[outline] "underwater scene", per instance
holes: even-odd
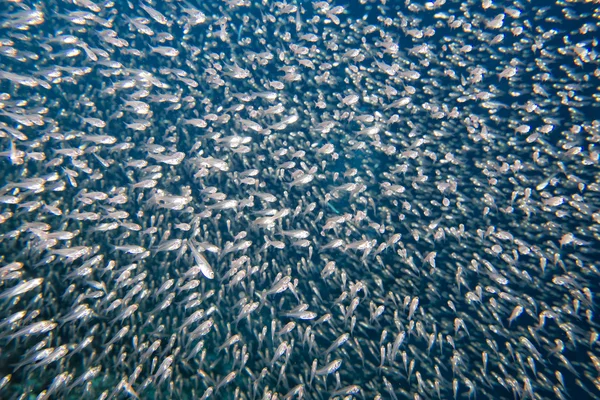
[[[412,400],[541,399],[580,400],[600,398],[600,322],[594,306],[600,294],[600,1],[568,0],[332,0],[328,1],[178,0],[0,0],[0,399],[213,399],[222,400],[361,399]]]

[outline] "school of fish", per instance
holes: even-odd
[[[600,289],[600,69],[598,53],[600,6],[599,1],[449,0],[254,1],[250,0],[0,0],[0,399],[17,399],[561,399],[600,399],[600,322],[594,309]]]

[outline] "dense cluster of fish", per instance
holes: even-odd
[[[0,0],[0,399],[134,398],[219,399],[379,398],[383,399],[598,398],[600,394],[600,329],[593,302],[600,289],[600,150],[598,30],[600,7],[589,2],[544,2],[485,0],[356,1],[348,3],[252,0],[180,1]]]

